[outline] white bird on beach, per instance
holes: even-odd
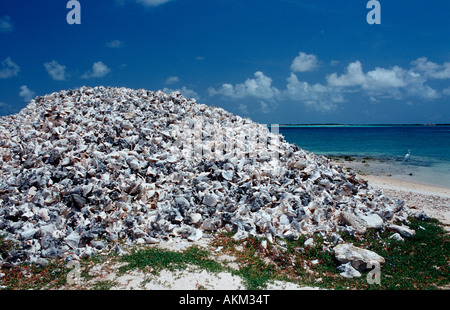
[[[405,155],[404,160],[405,161],[407,161],[410,157],[411,153],[411,149],[409,149],[407,154]]]

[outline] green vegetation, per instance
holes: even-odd
[[[384,257],[386,262],[381,269],[381,285],[367,283],[367,271],[359,278],[348,279],[340,276],[337,268],[339,264],[335,259],[332,252],[323,250],[326,241],[315,235],[313,247],[303,247],[306,237],[294,241],[280,240],[263,248],[260,241],[254,238],[248,238],[241,243],[236,241],[228,234],[217,235],[215,242],[217,246],[223,246],[224,251],[237,256],[241,267],[237,273],[246,281],[247,288],[252,289],[265,288],[269,280],[283,280],[304,285],[338,289],[436,289],[450,284],[450,249],[449,236],[438,221],[433,219],[425,222],[415,219],[411,219],[410,227],[416,231],[416,235],[412,238],[400,242],[390,238],[394,232],[386,231],[381,234],[374,230],[368,231],[365,235],[358,239],[347,234],[341,236],[345,241],[373,251]]]
[[[450,284],[450,268],[449,264],[450,256],[450,247],[449,236],[442,228],[437,220],[430,220],[425,222],[412,218],[410,227],[416,231],[416,235],[412,239],[405,238],[405,241],[401,242],[386,238],[393,233],[387,233],[383,235],[384,242],[372,242],[371,246],[372,250],[385,257],[386,263],[381,270],[381,280],[382,288],[387,289],[434,289],[438,286],[444,286]]]
[[[117,284],[113,281],[106,280],[108,281],[100,281],[95,283],[92,289],[95,290],[109,290]]]
[[[412,218],[409,226],[416,231],[416,236],[400,242],[390,238],[393,232],[387,230],[381,233],[371,229],[362,237],[356,238],[346,234],[341,235],[344,241],[373,251],[384,257],[386,262],[381,268],[381,285],[368,283],[367,279],[368,271],[362,272],[362,277],[350,279],[343,278],[337,269],[339,264],[335,259],[332,250],[323,250],[333,246],[318,235],[313,236],[314,242],[309,248],[304,245],[307,238],[303,236],[297,240],[276,239],[274,243],[270,243],[263,239],[252,237],[237,241],[233,238],[233,234],[224,232],[216,233],[208,249],[192,246],[181,252],[166,250],[154,246],[144,247],[137,247],[129,254],[118,256],[113,252],[95,256],[89,259],[81,261],[81,275],[83,284],[93,278],[88,271],[96,265],[107,262],[124,264],[118,269],[120,274],[136,269],[146,273],[158,275],[161,270],[183,270],[192,266],[212,272],[226,271],[241,277],[246,289],[265,289],[270,282],[277,280],[293,282],[300,285],[339,289],[405,289],[409,290],[424,289],[436,289],[450,285],[450,251],[449,234],[444,231],[441,223],[433,219],[423,221]],[[54,260],[44,267],[29,265],[1,269],[0,285],[7,289],[45,289],[60,288],[67,285],[67,274],[72,270],[59,260]],[[77,287],[83,289],[107,290],[116,285],[115,281],[103,280],[87,286]],[[216,253],[230,255],[236,258],[237,269],[232,269],[223,263],[219,263],[215,257]],[[4,250],[11,245],[4,238],[0,240],[0,249]]]
[[[65,267],[61,261],[54,260],[45,267],[39,267],[33,264],[29,265],[19,266],[11,268],[2,268],[0,272],[5,275],[0,280],[0,285],[6,289],[25,290],[33,289],[33,290],[58,288],[66,284],[66,278],[70,269]]]
[[[128,263],[128,264],[120,268],[120,272],[123,273],[131,269],[137,268],[143,270],[150,268],[150,272],[156,276],[162,269],[175,270],[179,270],[186,269],[188,265],[195,265],[207,270],[215,272],[223,270],[223,268],[220,264],[209,258],[210,254],[208,251],[200,249],[196,246],[192,246],[183,252],[178,252],[152,247],[152,248],[136,251],[131,254],[122,256],[120,260]]]

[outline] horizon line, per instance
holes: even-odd
[[[361,123],[357,124],[349,123],[297,123],[288,123],[284,124],[278,124],[278,126],[287,126],[285,127],[292,126],[425,126],[423,127],[431,126],[429,127],[436,126],[450,126],[450,123],[395,123]]]

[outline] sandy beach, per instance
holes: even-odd
[[[450,190],[446,188],[415,183],[389,177],[366,175],[362,177],[367,180],[372,187],[381,189],[386,196],[396,199],[404,200],[407,206],[414,210],[423,211],[429,216],[437,219],[446,225],[450,225]],[[449,226],[444,227],[450,231]]]
[[[433,185],[418,181],[418,177],[414,178],[407,174],[396,174],[389,164],[376,161],[346,160],[340,160],[333,163],[342,165],[357,172],[360,178],[365,179],[371,187],[382,190],[384,194],[390,198],[404,200],[406,205],[412,209],[418,212],[424,211],[429,216],[437,219],[446,225],[450,225],[450,188]],[[450,231],[449,226],[445,226],[446,230]]]

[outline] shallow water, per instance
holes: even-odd
[[[370,165],[371,160],[385,164],[387,173],[393,175],[404,176],[406,180],[450,188],[450,126],[280,126],[279,131],[288,142],[294,143],[304,149],[314,153],[329,156],[350,156],[365,160]],[[411,148],[411,155],[408,161],[404,161],[404,157]]]

